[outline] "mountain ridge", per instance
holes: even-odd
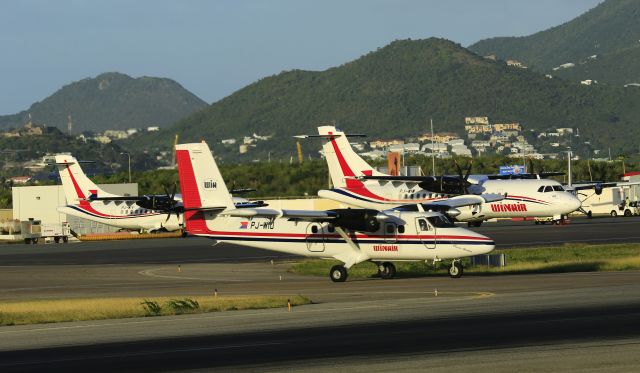
[[[34,122],[41,123],[63,130],[67,129],[68,115],[71,115],[74,133],[89,131],[99,132],[108,129],[123,129],[153,126],[166,126],[191,113],[206,106],[206,103],[171,79],[150,77],[146,76],[134,78],[122,73],[110,72],[91,78],[85,78],[65,85],[43,100],[32,104],[28,109],[12,115],[0,116],[0,129],[20,126],[29,121],[29,113]]]

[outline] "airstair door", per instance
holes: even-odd
[[[305,238],[307,249],[311,252],[323,252],[325,249],[325,240],[324,229],[320,223],[313,222],[307,225]]]

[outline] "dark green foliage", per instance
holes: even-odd
[[[604,82],[623,84],[635,81],[640,75],[640,64],[637,57],[640,46],[640,2],[633,0],[607,0],[580,16],[566,23],[526,37],[500,37],[481,40],[468,48],[481,55],[494,55],[501,59],[516,59],[540,71],[550,72],[552,68],[568,62],[576,63],[576,67],[570,69],[553,71],[551,74],[574,79],[594,79]],[[598,55],[596,60],[588,62],[587,58],[593,55]]]
[[[28,121],[28,114],[32,115],[32,121],[67,130],[68,115],[72,116],[74,134],[89,131],[99,132],[110,129],[145,128],[149,126],[165,126],[206,106],[206,103],[185,89],[175,81],[161,78],[143,77],[135,79],[121,73],[106,73],[93,78],[87,78],[65,86],[44,100],[33,104],[29,109],[14,115],[0,116],[0,128],[19,127]]]
[[[141,304],[143,307],[145,311],[147,316],[158,316],[161,314],[162,308],[157,302],[145,299]]]
[[[187,312],[191,312],[196,310],[200,307],[198,302],[188,298],[182,300],[172,299],[166,302],[167,308],[171,309],[176,314],[182,314]]]
[[[551,127],[579,127],[582,138],[591,141],[595,147],[610,147],[632,153],[637,151],[636,139],[640,137],[640,129],[637,125],[637,111],[640,107],[640,93],[615,87],[588,87],[558,79],[548,79],[534,71],[508,67],[503,63],[484,59],[449,41],[434,38],[414,41],[410,40],[396,41],[355,61],[321,72],[291,71],[265,78],[190,116],[155,135],[143,137],[125,146],[168,147],[175,133],[179,133],[181,142],[206,140],[223,161],[266,160],[269,152],[272,158],[288,159],[296,154],[293,135],[317,132],[316,126],[335,120],[344,131],[367,133],[370,137],[399,138],[418,135],[427,131],[430,117],[434,119],[437,131],[453,131],[463,134],[464,116],[489,116],[493,122],[519,121],[525,129],[547,129]],[[260,142],[245,155],[238,155],[238,145],[228,146],[220,145],[221,139],[249,136],[255,132],[260,135],[275,135],[272,140]],[[305,156],[317,157],[320,146],[316,141],[302,142]]]

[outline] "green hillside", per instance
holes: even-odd
[[[67,130],[68,115],[72,115],[73,133],[80,133],[88,130],[97,132],[107,129],[118,129],[139,128],[151,126],[165,126],[206,106],[206,103],[185,89],[175,81],[168,79],[148,77],[133,78],[119,73],[106,73],[93,78],[84,79],[65,86],[44,100],[33,104],[29,109],[14,115],[0,116],[0,129],[11,127],[19,127],[28,121],[28,114],[32,114],[32,121]]]
[[[600,83],[607,83],[621,86],[630,83],[640,83],[640,42],[638,46],[599,56],[594,59],[590,59],[582,60],[572,68],[562,69],[553,72],[554,76],[575,81],[580,81],[588,79],[596,80]]]
[[[290,136],[303,133],[315,133],[317,126],[335,120],[345,131],[366,133],[371,137],[405,137],[422,133],[427,129],[429,118],[433,118],[438,131],[452,130],[462,134],[465,116],[488,116],[494,121],[518,121],[527,129],[547,129],[551,127],[579,127],[581,135],[597,146],[623,147],[635,153],[638,147],[635,141],[640,133],[636,119],[640,103],[640,93],[615,87],[599,86],[588,87],[558,79],[548,79],[532,70],[509,67],[503,63],[485,59],[447,40],[434,39],[398,41],[349,63],[320,72],[294,70],[265,78],[186,118],[156,135],[139,138],[129,146],[170,146],[174,134],[179,133],[181,142],[207,140],[224,159],[264,159],[268,155],[286,157],[295,154],[295,143]],[[275,135],[272,140],[260,142],[243,157],[238,156],[238,146],[220,146],[220,140],[230,138],[241,139],[254,133],[261,135]],[[316,154],[319,144],[303,145],[307,153]]]
[[[553,68],[566,63],[574,63],[578,65],[590,56],[597,55],[597,60],[607,59],[606,55],[619,53],[630,48],[640,47],[640,2],[636,0],[607,0],[580,16],[564,24],[524,37],[499,37],[482,40],[470,46],[469,49],[483,56],[494,55],[500,59],[515,59],[539,71],[550,72]],[[603,73],[601,80],[614,83],[627,82],[635,76],[640,75],[640,61],[626,56],[620,59],[610,58],[610,62],[615,62],[616,68],[608,71],[603,68],[599,70]],[[559,71],[557,74],[571,76],[571,72]],[[634,57],[639,54],[633,52]]]

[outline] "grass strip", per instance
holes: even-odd
[[[492,254],[505,253],[507,260],[507,266],[503,267],[471,266],[468,259],[464,259],[465,274],[486,275],[514,274],[549,273],[640,270],[640,244],[596,244],[573,243],[553,247],[541,247],[495,250]],[[449,262],[434,263],[417,262],[394,262],[397,269],[397,277],[446,276]],[[333,260],[306,259],[295,263],[288,271],[304,275],[327,276],[331,267],[341,262]],[[349,269],[349,276],[356,278],[373,277],[377,275],[377,266],[369,261],[357,265]]]
[[[173,315],[180,314],[190,314],[236,310],[278,308],[286,307],[289,299],[292,306],[296,306],[311,303],[309,299],[301,295],[291,296],[279,296],[216,296],[170,297],[153,297],[146,299],[125,297],[115,298],[93,298],[20,301],[3,301],[0,305],[0,325],[17,325],[105,319],[116,319],[136,317]],[[149,302],[158,306],[157,312],[151,312],[148,306]],[[185,298],[192,302],[184,302]]]

